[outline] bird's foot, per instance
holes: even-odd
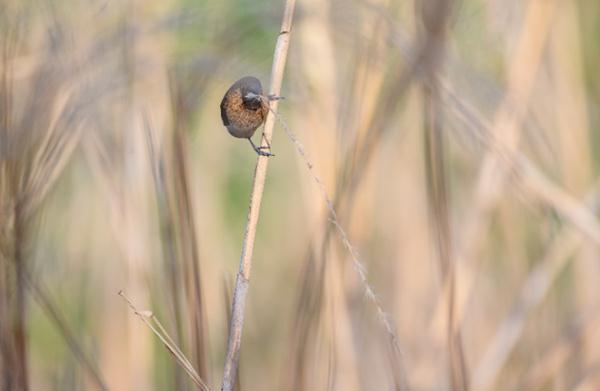
[[[249,141],[251,145],[254,150],[258,155],[263,156],[270,157],[275,155],[269,152],[265,152],[264,150],[266,150],[270,151],[270,146],[267,140],[265,139],[268,145],[266,146],[258,146],[258,147],[252,142],[251,138],[248,138]],[[264,139],[264,135],[263,133],[263,137]]]
[[[255,149],[255,151],[258,155],[263,156],[269,157],[276,156],[270,152],[270,147],[266,146],[260,146]]]

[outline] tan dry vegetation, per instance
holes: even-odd
[[[598,142],[600,121],[599,36],[600,8],[595,2],[546,0],[508,1],[297,0],[290,36],[279,36],[285,2],[231,0],[216,2],[173,0],[152,4],[140,0],[40,2],[6,0],[0,7],[0,390],[93,389],[191,389],[205,382],[211,390],[221,387],[236,279],[242,247],[253,249],[252,274],[244,307],[239,372],[231,365],[232,384],[243,390],[522,389],[600,389],[599,291]],[[256,157],[246,142],[231,138],[221,123],[218,105],[229,84],[247,74],[261,78],[264,89],[286,96],[267,123],[275,157],[257,163],[266,183],[252,190]],[[260,217],[249,225],[256,236],[243,244],[250,193],[261,191]],[[288,37],[290,46],[285,71],[280,49]],[[136,306],[135,312],[116,294],[122,290]],[[268,77],[272,61],[277,64],[271,82]],[[242,259],[249,274],[250,257]]]

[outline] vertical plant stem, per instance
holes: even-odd
[[[158,219],[158,224],[160,228],[161,248],[165,262],[165,270],[167,277],[167,283],[170,290],[170,298],[174,321],[174,338],[178,346],[185,346],[183,335],[182,307],[179,292],[180,287],[183,286],[175,242],[176,235],[174,221],[174,212],[169,197],[168,186],[166,180],[164,151],[158,151],[153,128],[147,113],[143,112],[143,119],[148,149],[148,157],[151,164],[157,205]],[[178,365],[174,363],[174,385],[177,390],[184,389],[183,369]]]
[[[180,215],[178,219],[180,226],[181,248],[185,263],[183,264],[186,277],[184,280],[187,300],[193,310],[189,310],[193,358],[201,377],[208,380],[208,369],[206,357],[206,336],[203,298],[201,288],[199,249],[196,239],[196,232],[193,208],[188,180],[188,164],[183,129],[175,129],[173,144],[175,161],[176,187],[179,199],[177,211]]]
[[[257,226],[269,159],[263,156],[258,156],[255,171],[246,227],[241,255],[240,268],[237,277],[232,305],[231,318],[223,376],[222,391],[231,391],[235,383],[240,350],[244,316],[244,312],[250,277],[252,257]],[[269,94],[279,95],[286,61],[295,4],[295,0],[286,0],[285,8],[281,27],[274,53]],[[270,103],[272,111],[267,117],[263,133],[262,142],[263,146],[271,145],[272,135],[276,119],[274,115],[277,111],[278,102],[274,101]]]
[[[25,280],[24,276],[25,266],[24,246],[26,241],[25,236],[25,225],[22,204],[20,201],[16,201],[14,212],[14,259],[16,275],[15,311],[13,321],[13,334],[15,351],[15,362],[13,363],[15,371],[14,376],[16,380],[14,389],[26,391],[29,389],[28,380],[28,370],[26,326],[26,318]]]
[[[449,212],[449,197],[446,150],[444,121],[442,117],[443,108],[440,96],[440,87],[436,75],[443,71],[443,62],[447,30],[455,0],[428,0],[421,3],[420,15],[422,23],[422,32],[432,44],[431,50],[427,53],[429,57],[424,70],[425,76],[423,86],[424,100],[425,154],[427,189],[434,235],[442,280],[443,292],[447,292],[445,305],[446,335],[451,390],[469,390],[467,371],[463,350],[460,328],[455,326],[455,260],[453,259],[451,219]]]

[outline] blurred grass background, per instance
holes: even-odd
[[[279,112],[306,147],[338,210],[340,219],[367,268],[369,281],[392,319],[402,354],[395,354],[379,319],[327,218],[325,204],[308,171],[279,127],[276,131],[256,243],[242,348],[239,380],[243,390],[377,390],[401,388],[404,383],[417,390],[460,388],[450,372],[454,358],[443,315],[446,274],[441,258],[447,257],[456,276],[456,341],[466,381],[474,389],[600,389],[600,265],[597,215],[600,127],[600,2],[585,0],[460,0],[448,11],[444,45],[430,48],[440,63],[425,72],[429,62],[416,62],[424,35],[419,14],[423,1],[301,0],[298,4]],[[213,390],[220,385],[231,293],[237,270],[256,156],[246,142],[230,138],[220,121],[218,104],[230,84],[246,74],[261,78],[265,90],[284,2],[236,0],[217,1],[4,1],[0,6],[1,77],[0,190],[0,324],[2,389],[64,390],[95,389],[192,389],[192,385],[169,354],[116,293],[123,290],[139,309],[152,309]],[[523,156],[554,188],[546,193],[521,163]],[[436,153],[427,134],[440,142]]]

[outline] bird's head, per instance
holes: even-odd
[[[242,95],[242,100],[245,107],[252,110],[256,110],[262,107],[264,97],[262,95],[249,91]]]

